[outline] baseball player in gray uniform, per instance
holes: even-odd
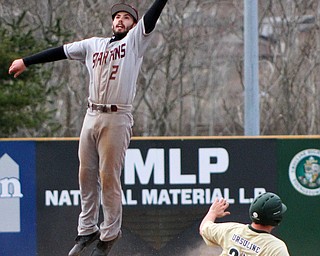
[[[230,211],[226,211],[229,205],[225,199],[216,200],[209,209],[209,211],[200,224],[200,233],[207,245],[219,245],[222,249],[221,255],[244,256],[248,255],[265,256],[289,256],[289,254],[285,243],[271,234],[271,231],[282,222],[283,215],[287,208],[282,202],[279,196],[270,192],[266,192],[254,199],[249,209],[249,213],[252,223],[249,225],[233,222],[215,223],[216,218],[220,218],[229,215]]]
[[[116,4],[111,8],[112,26],[113,36],[109,38],[101,38],[95,37],[49,49],[27,57],[13,61],[8,71],[17,78],[29,65],[66,59],[77,60],[85,64],[89,73],[90,80],[89,85],[88,108],[84,120],[79,142],[79,183],[81,195],[81,211],[78,222],[78,234],[75,245],[69,252],[69,256],[79,256],[85,248],[95,241],[99,240],[91,255],[96,256],[108,255],[113,244],[121,236],[122,210],[120,177],[126,151],[128,147],[132,133],[133,118],[131,112],[136,89],[136,82],[144,54],[150,42],[152,32],[161,13],[168,0],[156,0],[139,21],[138,12],[134,7],[123,3]],[[101,203],[104,218],[100,226],[98,225],[99,209]]]

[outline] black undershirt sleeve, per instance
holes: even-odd
[[[50,48],[41,52],[35,54],[24,58],[23,59],[24,64],[27,66],[35,64],[50,62],[66,59],[67,59],[67,56],[66,56],[62,45],[58,47]]]
[[[148,10],[145,14],[144,17],[143,22],[144,20],[145,31],[147,34],[151,32],[152,32],[155,27],[156,23],[159,18],[162,11],[167,2],[167,0],[156,0],[153,4]]]

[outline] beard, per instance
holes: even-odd
[[[125,31],[121,32],[117,32],[114,28],[115,27],[112,27],[112,31],[114,36],[119,37],[125,37],[129,31],[130,30],[134,27],[135,24],[134,24],[131,26],[126,28]]]
[[[126,36],[128,32],[129,31],[119,32],[113,31],[113,35],[119,38],[122,38]]]

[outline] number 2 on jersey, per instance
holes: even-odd
[[[113,64],[111,73],[109,79],[110,80],[116,80],[116,76],[119,68],[119,65],[114,65]]]

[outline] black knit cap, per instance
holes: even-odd
[[[138,19],[138,12],[135,8],[130,5],[122,3],[120,3],[112,6],[111,11],[112,19],[114,19],[115,15],[119,12],[126,12],[130,14],[137,23]]]

